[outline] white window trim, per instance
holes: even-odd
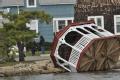
[[[29,0],[26,0],[26,4],[27,8],[30,8],[37,7],[37,0],[34,0],[34,2],[35,2],[33,6],[29,5]]]
[[[95,22],[97,22],[97,18],[102,18],[102,26],[100,27],[104,28],[104,17],[102,16],[88,16],[88,20],[90,20],[92,18],[96,19],[95,20]]]
[[[59,31],[59,28],[58,28],[58,22],[59,20],[65,20],[65,26],[67,26],[68,23],[67,23],[67,20],[72,20],[73,23],[74,17],[64,17],[64,18],[53,18],[53,32],[55,32],[55,33]],[[54,22],[56,21],[56,26],[54,25]],[[56,27],[56,28],[55,28]]]
[[[120,15],[114,15],[114,32],[116,35],[120,35],[120,32],[117,32],[117,27],[116,24],[117,26],[116,22],[116,18],[119,17],[120,17]]]

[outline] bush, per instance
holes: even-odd
[[[45,47],[46,51],[50,51],[51,47],[51,42],[45,42]]]
[[[33,42],[30,42],[26,44],[26,46],[27,50],[31,50],[31,48],[35,46],[36,50],[36,51],[40,51],[40,47],[39,43],[35,43],[35,44],[34,46]],[[45,42],[45,49],[46,51],[50,51],[51,43],[52,42]]]

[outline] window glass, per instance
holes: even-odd
[[[29,0],[28,4],[30,5],[28,6],[31,6],[35,5],[35,1],[33,0]]]
[[[65,20],[59,20],[58,23],[58,28],[59,30],[63,28],[64,26],[65,28]]]
[[[117,32],[120,32],[120,17],[116,17],[116,22]]]
[[[97,24],[98,26],[102,26],[102,19],[101,18],[97,18]]]

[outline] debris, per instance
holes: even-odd
[[[99,26],[96,26],[95,24],[88,21],[89,22],[74,23],[70,25],[65,27],[58,32],[57,32],[55,36],[52,44],[51,55],[50,55],[53,62],[56,67],[61,67],[68,71],[72,72],[89,71],[104,70],[108,70],[114,67],[114,66],[117,62],[119,58],[120,52],[120,37],[113,34]]]

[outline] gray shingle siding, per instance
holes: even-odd
[[[54,17],[74,17],[74,5],[69,4],[67,5],[68,4],[64,5],[60,4],[62,5],[48,5],[40,6],[40,9],[46,12]]]
[[[39,28],[38,28],[40,32],[40,35],[43,35],[45,39],[46,42],[52,42],[53,36],[54,38],[53,33],[53,29],[52,24],[48,24],[40,23],[39,26]]]

